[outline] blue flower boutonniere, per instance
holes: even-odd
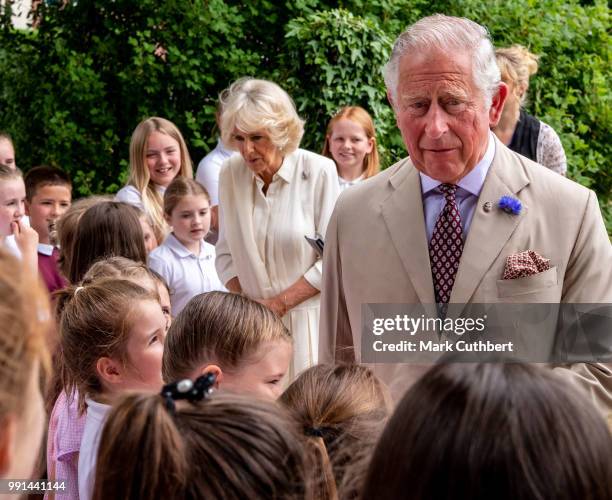
[[[512,215],[519,215],[522,209],[522,205],[520,201],[516,198],[511,196],[505,196],[507,195],[501,197],[498,203],[498,207],[505,212]]]

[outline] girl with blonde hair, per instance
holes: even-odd
[[[15,256],[22,260],[34,273],[38,275],[38,256],[37,252],[38,240],[38,233],[27,224],[22,221],[25,213],[26,190],[22,173],[19,169],[0,164],[0,245]]]
[[[322,154],[334,160],[337,166],[339,183],[341,191],[353,185],[378,173],[380,169],[375,130],[373,120],[366,110],[358,106],[349,106],[341,109],[333,116],[328,125]]]
[[[151,117],[142,121],[133,132],[130,144],[130,174],[127,185],[117,192],[116,200],[130,203],[145,211],[151,220],[159,244],[160,245],[168,231],[163,212],[163,193],[170,183],[178,176],[193,178],[192,163],[185,141],[179,129],[171,121],[158,117]]]

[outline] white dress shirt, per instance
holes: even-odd
[[[218,192],[219,188],[219,176],[222,164],[236,152],[226,148],[220,138],[215,148],[207,155],[202,159],[198,165],[196,173],[196,181],[205,187],[210,197],[211,206],[215,206],[219,204]]]
[[[105,404],[99,403],[87,398],[86,400],[87,406],[86,420],[80,447],[78,466],[78,482],[79,496],[80,500],[90,500],[93,495],[93,490],[95,481],[97,456],[102,432],[107,415],[111,408],[111,406]]]
[[[185,247],[173,234],[169,234],[162,244],[149,254],[149,267],[161,275],[169,286],[172,311],[173,316],[178,315],[192,297],[199,294],[212,291],[227,291],[218,277],[215,267],[215,247],[201,239],[200,253],[198,257]]]

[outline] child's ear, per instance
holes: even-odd
[[[98,375],[104,383],[111,385],[116,385],[120,384],[123,380],[121,367],[118,362],[108,357],[99,358],[96,364],[96,370]]]
[[[170,225],[171,219],[170,215],[169,215],[165,213],[164,214],[164,219],[168,225]]]
[[[0,426],[0,477],[5,477],[11,467],[16,429],[16,419],[14,415],[9,415],[2,419]]]
[[[203,375],[207,373],[212,373],[216,376],[215,385],[215,389],[219,389],[218,388],[223,379],[223,373],[221,369],[218,365],[213,364],[209,364],[202,367],[198,375],[199,376]]]
[[[368,138],[368,144],[369,146],[366,152],[366,154],[368,154],[372,153],[374,145],[374,139],[372,138]]]
[[[26,200],[24,204],[25,206],[25,215],[30,216],[30,202],[29,202]]]

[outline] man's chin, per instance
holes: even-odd
[[[455,184],[471,170],[464,165],[460,165],[453,163],[426,163],[426,164],[412,161],[417,169],[424,174],[433,179],[443,183]]]

